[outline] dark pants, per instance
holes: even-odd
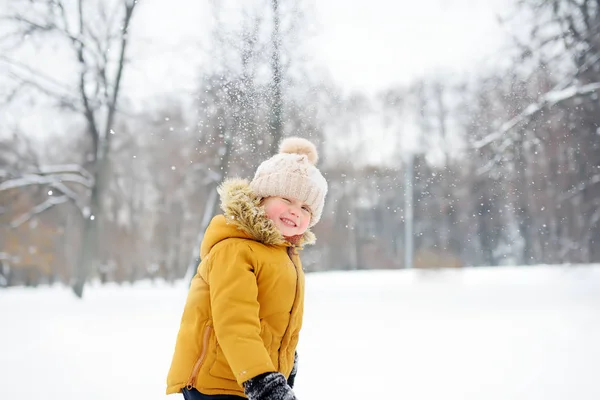
[[[182,391],[185,400],[233,400],[246,399],[240,396],[230,395],[206,395],[201,393],[195,389],[189,390],[184,388]]]

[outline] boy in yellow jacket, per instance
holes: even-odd
[[[283,141],[278,154],[263,162],[258,168],[252,181],[228,179],[219,189],[223,214],[214,217],[207,229],[201,247],[201,262],[191,284],[184,310],[167,381],[167,394],[182,392],[185,400],[221,400],[247,398],[251,400],[297,400],[292,390],[297,366],[296,348],[303,319],[304,289],[304,275],[297,249],[314,242],[315,238],[309,229],[318,222],[322,214],[327,187],[327,182],[316,167],[317,151],[312,142],[299,138],[288,138]]]

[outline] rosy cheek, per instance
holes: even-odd
[[[310,221],[310,217],[305,217],[302,219],[301,228],[304,229],[308,228],[309,223]]]
[[[272,204],[267,208],[266,213],[269,218],[273,220],[276,220],[282,213],[282,209],[283,209],[282,205],[275,203],[273,204]]]
[[[275,220],[276,220],[279,214],[278,210],[272,209],[268,215],[269,218]]]

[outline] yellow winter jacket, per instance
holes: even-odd
[[[206,231],[201,247],[201,262],[192,281],[184,309],[171,366],[167,378],[167,394],[176,393],[185,387],[194,388],[205,394],[230,394],[244,397],[242,383],[262,373],[277,371],[288,377],[293,367],[294,355],[303,318],[304,288],[304,274],[295,246],[285,240],[259,206],[260,199],[253,194],[245,180],[228,180],[219,189],[224,215],[215,216]],[[314,243],[314,235],[308,230],[303,236],[298,246]]]

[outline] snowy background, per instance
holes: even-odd
[[[199,242],[210,217],[219,212],[216,188],[227,176],[250,178],[260,162],[274,152],[283,137],[296,135],[313,139],[320,152],[319,168],[328,179],[329,189],[322,219],[314,229],[319,242],[302,253],[307,275],[306,323],[302,334],[297,392],[303,400],[386,398],[410,399],[595,400],[600,399],[600,109],[600,7],[597,0],[425,0],[421,1],[271,0],[88,0],[78,3],[65,0],[0,0],[0,357],[0,400],[27,398],[67,399],[164,399],[165,380],[189,278],[198,263]]]
[[[306,250],[305,265],[308,271],[528,265],[600,263],[600,123],[599,10],[595,1],[546,3],[533,0],[387,2],[379,0],[352,3],[279,0],[225,1],[90,0],[81,6],[60,0],[40,0],[31,7],[18,0],[0,0],[0,82],[0,286],[63,282],[81,296],[88,278],[112,283],[158,278],[172,282],[190,274],[197,263],[199,243],[209,218],[219,211],[215,188],[227,177],[251,178],[258,164],[275,151],[283,137],[293,135],[311,138],[320,150],[319,166],[330,188],[321,223],[314,228],[320,245]]]
[[[300,399],[324,400],[337,399],[359,400],[373,398],[436,400],[442,398],[450,400],[595,400],[599,398],[598,372],[600,368],[600,265],[555,267],[543,266],[468,269],[439,272],[425,271],[335,272],[310,274],[307,278],[306,316],[299,348],[300,362],[296,391]],[[0,342],[3,346],[0,362],[0,399],[17,400],[23,398],[113,400],[140,399],[153,400],[182,397],[164,395],[166,376],[187,288],[182,282],[171,285],[142,282],[132,286],[92,286],[83,300],[78,300],[66,288],[12,289],[0,293]]]

